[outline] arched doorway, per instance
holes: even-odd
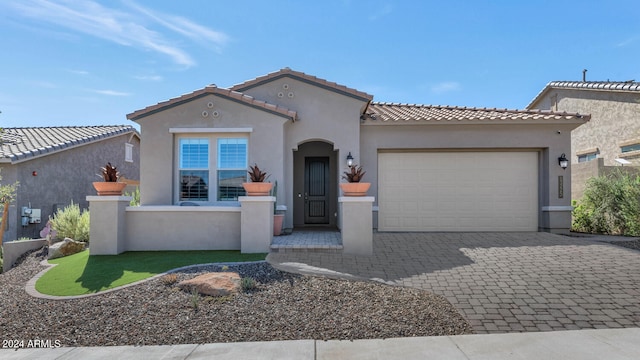
[[[310,227],[317,226],[331,228],[335,228],[337,223],[337,171],[336,162],[337,156],[332,144],[322,141],[311,141],[299,145],[297,150],[293,152],[294,162],[294,176],[293,189],[294,193],[293,212],[293,221],[294,227]]]

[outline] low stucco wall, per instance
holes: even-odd
[[[640,168],[635,166],[604,166],[604,158],[599,158],[587,162],[571,164],[572,170],[572,181],[571,185],[572,187],[571,192],[573,200],[579,200],[584,194],[588,180],[593,177],[603,176],[620,172],[634,175],[640,173]]]
[[[127,207],[126,212],[125,251],[183,250],[240,250],[241,246],[240,236],[241,230],[241,208],[237,206],[190,207],[172,206],[140,206],[138,207]]]
[[[47,239],[35,239],[33,240],[26,240],[6,242],[2,244],[3,250],[3,272],[10,270],[13,265],[18,258],[25,253],[32,250],[38,249],[42,247],[47,244]]]

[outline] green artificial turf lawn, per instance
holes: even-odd
[[[189,265],[210,263],[256,261],[265,260],[266,254],[242,254],[238,251],[161,251],[127,252],[117,255],[97,255],[89,256],[89,250],[65,257],[48,261],[58,265],[49,270],[37,281],[35,286],[37,291],[44,294],[60,296],[68,296],[95,293],[142,280],[169,270]]]

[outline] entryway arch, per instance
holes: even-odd
[[[337,205],[338,190],[337,152],[331,143],[319,140],[311,140],[298,145],[298,149],[293,151],[294,166],[293,197],[293,227],[310,227],[315,226],[331,228],[337,228]]]

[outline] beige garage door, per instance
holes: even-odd
[[[538,156],[536,152],[420,152],[406,153],[379,153],[379,199],[378,227],[380,231],[538,231]]]

